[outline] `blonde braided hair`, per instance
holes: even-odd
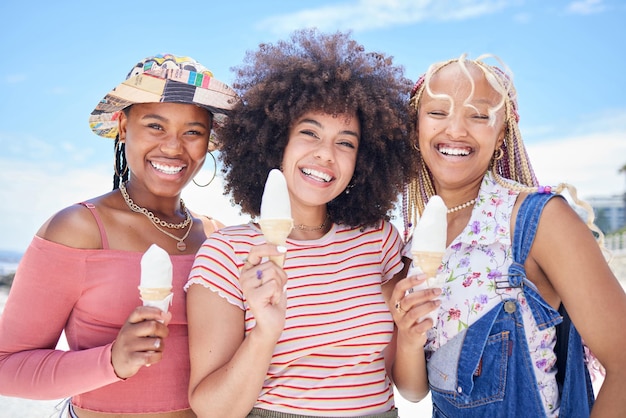
[[[540,186],[533,169],[519,129],[519,118],[516,89],[513,84],[511,71],[498,57],[488,54],[482,55],[475,59],[468,59],[466,53],[457,58],[432,64],[424,75],[420,77],[412,90],[409,105],[412,119],[417,120],[420,103],[425,91],[430,97],[440,96],[430,90],[430,82],[433,76],[443,68],[456,62],[472,84],[472,94],[474,90],[474,81],[469,72],[468,65],[473,65],[482,71],[486,79],[493,89],[501,95],[501,101],[489,111],[491,123],[495,123],[495,113],[503,107],[505,114],[505,131],[504,140],[500,147],[495,151],[494,156],[502,151],[501,157],[493,158],[489,168],[498,184],[508,189],[523,193],[546,192],[554,192],[560,194],[566,189],[576,205],[580,206],[587,214],[586,224],[593,231],[600,246],[605,253],[603,232],[594,224],[595,216],[592,207],[586,202],[578,198],[576,189],[573,185],[562,183],[555,187]],[[403,201],[405,236],[407,238],[411,220],[419,219],[429,198],[436,194],[431,173],[424,161],[418,147],[417,128],[412,131],[414,147],[417,151],[417,172],[406,186]],[[484,63],[486,58],[494,58],[504,69]]]

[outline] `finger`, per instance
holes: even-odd
[[[163,357],[163,353],[160,351],[147,351],[142,353],[138,353],[138,361],[141,360],[141,366],[149,367],[152,365],[157,363],[161,361]]]
[[[281,255],[286,253],[287,249],[283,246],[279,246],[272,244],[263,244],[251,247],[250,251],[247,257],[241,261],[245,262],[241,267],[242,270],[246,269],[250,269],[261,264],[266,257],[272,256],[276,256]]]
[[[167,319],[168,323],[171,318],[171,316],[157,308],[148,306],[138,306],[129,316],[127,320],[129,323],[134,324],[150,320],[165,322]]]

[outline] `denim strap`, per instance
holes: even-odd
[[[558,195],[547,193],[534,193],[527,196],[520,206],[517,216],[512,246],[513,261],[508,272],[509,283],[511,287],[522,287],[528,303],[539,329],[546,329],[563,321],[561,315],[546,302],[537,291],[535,286],[527,279],[524,264],[534,241],[541,213],[546,203],[555,196],[562,197]]]

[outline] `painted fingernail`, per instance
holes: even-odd
[[[258,269],[256,271],[256,277],[258,280],[262,280],[263,274],[262,270]]]
[[[160,338],[157,338],[154,343],[155,350],[156,349],[160,348],[161,342]]]
[[[277,251],[281,253],[285,253],[287,252],[287,248],[284,246],[279,245],[279,246],[276,247]]]

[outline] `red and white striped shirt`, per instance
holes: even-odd
[[[378,227],[363,229],[335,225],[322,239],[307,241],[287,240],[287,251],[284,269],[288,277],[286,323],[285,328],[276,346],[264,385],[255,407],[282,412],[316,416],[363,415],[389,411],[394,408],[393,389],[385,369],[383,351],[390,341],[393,333],[393,320],[382,294],[380,287],[402,269],[401,252],[403,242],[395,227],[388,222],[382,222]],[[199,250],[188,284],[197,283],[217,292],[231,303],[245,310],[245,330],[247,335],[256,324],[239,285],[239,270],[252,245],[263,244],[265,240],[260,230],[254,224],[226,227],[212,235]]]

